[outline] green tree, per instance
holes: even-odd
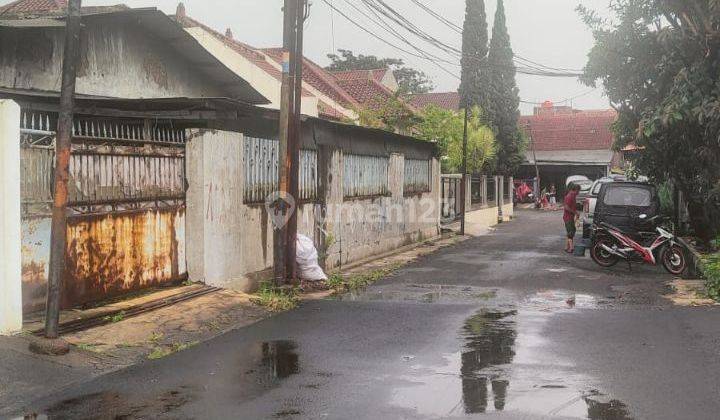
[[[461,108],[479,106],[485,109],[486,103],[487,91],[488,32],[484,0],[466,0],[466,12],[462,37],[461,80],[459,91],[461,98]]]
[[[415,128],[416,137],[430,141],[437,141],[443,157],[443,171],[448,172],[460,172],[462,165],[462,145],[464,125],[464,113],[446,109],[431,105],[424,110],[420,122]],[[479,107],[473,107],[468,122],[468,172],[475,174],[487,172],[491,170],[494,163],[495,153],[495,140],[493,130],[483,123],[482,113]]]
[[[612,18],[608,20],[581,6],[579,11],[593,32],[595,40],[585,71],[584,82],[592,86],[601,81],[612,106],[618,111],[618,118],[614,126],[617,148],[633,143],[640,148],[634,162],[637,168],[657,182],[670,181],[680,189],[688,202],[692,226],[696,234],[707,242],[717,235],[720,225],[718,201],[720,194],[720,62],[720,6],[716,0],[618,0],[611,3]]]
[[[387,131],[396,132],[403,134],[411,134],[417,125],[421,120],[398,93],[389,98],[378,97],[369,101],[361,108],[356,110],[358,117],[358,123],[363,126],[382,129]]]
[[[497,168],[500,173],[507,175],[513,175],[524,160],[523,154],[524,150],[523,138],[518,127],[519,111],[519,92],[516,82],[516,69],[513,61],[514,55],[507,29],[504,5],[503,0],[498,0],[488,57],[489,75],[489,93],[485,109],[492,124],[496,130],[497,149]]]
[[[381,58],[371,55],[356,55],[350,50],[338,49],[340,55],[334,54],[329,54],[328,57],[332,63],[325,68],[330,71],[371,70],[389,68],[392,72],[399,84],[398,92],[403,95],[429,93],[434,87],[433,83],[424,72],[405,66],[403,59],[391,58]]]

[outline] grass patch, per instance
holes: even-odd
[[[251,300],[251,302],[264,307],[274,312],[278,312],[287,311],[293,309],[297,306],[299,300],[295,289],[285,290],[277,288],[269,282],[263,282],[260,286],[259,290]]]
[[[109,315],[103,318],[104,320],[112,323],[116,323],[121,321],[126,318],[125,317],[125,311],[121,311],[116,314],[111,316]]]
[[[160,332],[152,332],[149,338],[148,337],[148,342],[153,344],[158,345],[160,342],[164,337],[164,333]]]
[[[94,343],[78,343],[74,345],[79,349],[90,352],[97,353],[102,353],[100,352],[102,351],[97,348],[102,344]]]
[[[703,258],[701,265],[702,274],[705,279],[706,290],[707,296],[717,301],[720,301],[720,254],[713,254]]]
[[[402,266],[402,263],[397,263],[386,267],[362,273],[356,273],[345,276],[338,274],[332,274],[327,281],[327,285],[339,292],[346,291],[352,291],[362,289],[392,274]]]
[[[146,357],[151,360],[155,360],[163,358],[175,353],[182,351],[199,344],[199,341],[191,341],[193,342],[179,343],[174,343],[168,347],[155,347],[151,353]]]

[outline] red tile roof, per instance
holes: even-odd
[[[460,97],[458,92],[439,92],[437,93],[417,94],[411,96],[410,101],[416,108],[423,109],[432,104],[444,109],[453,110],[460,110]]]
[[[357,107],[360,104],[340,86],[337,79],[329,72],[307,58],[303,58],[303,81],[309,84],[343,106],[351,108]],[[261,50],[275,61],[280,64],[282,60],[282,48],[267,48]]]
[[[353,70],[347,71],[331,72],[337,79],[341,81],[354,80],[373,79],[379,82],[381,82],[389,70],[390,69],[385,68],[380,69],[368,70]]]
[[[33,13],[41,12],[58,11],[67,7],[67,0],[19,0],[0,7],[0,13],[7,15],[11,15]]]
[[[262,53],[258,52],[254,47],[236,40],[228,35],[233,34],[227,31],[223,34],[200,22],[184,14],[185,15],[175,15],[174,18],[185,28],[199,27],[206,31],[248,60],[265,72],[273,77],[277,80],[281,80],[282,76],[281,71],[271,64]],[[315,96],[303,88],[303,96],[308,97]]]
[[[614,140],[614,136],[611,130],[611,125],[616,119],[617,115],[614,110],[602,110],[598,111],[575,111],[570,114],[540,115],[532,116],[522,116],[519,122],[520,126],[525,128],[529,127],[537,151],[584,150],[611,150]]]

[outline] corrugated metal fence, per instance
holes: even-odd
[[[346,154],[344,158],[343,189],[345,197],[360,197],[385,195],[389,193],[388,178],[388,171],[389,159],[386,157]]]
[[[278,190],[279,141],[271,139],[257,138],[245,136],[244,141],[244,173],[245,177],[244,184],[244,203],[263,203],[268,196]],[[299,186],[300,200],[313,200],[317,197],[318,185],[318,159],[316,151],[302,149],[300,153]]]
[[[66,308],[115,296],[134,290],[183,279],[186,274],[184,250],[185,176],[184,163],[186,132],[169,122],[129,119],[79,117],[74,120],[70,167],[68,221],[67,265],[62,294],[62,306]],[[40,309],[44,306],[50,252],[50,212],[53,196],[53,176],[57,114],[25,109],[21,112],[21,198],[23,206],[22,247],[23,305],[25,312]]]
[[[404,168],[404,193],[418,193],[429,192],[432,181],[431,170],[431,160],[405,159]]]

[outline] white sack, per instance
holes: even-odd
[[[304,280],[317,281],[327,280],[327,276],[319,265],[318,260],[318,254],[314,244],[313,240],[304,235],[298,234],[296,241],[296,258],[298,273],[299,277]]]

